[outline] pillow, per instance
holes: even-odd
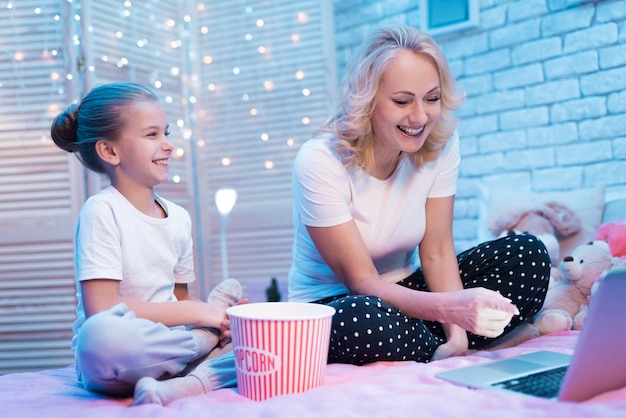
[[[567,238],[559,242],[561,259],[566,256],[571,254],[576,247],[589,241],[593,238],[596,230],[601,223],[604,209],[605,187],[580,189],[565,191],[537,192],[507,188],[494,188],[488,189],[482,185],[479,189],[483,200],[486,205],[479,213],[479,232],[478,236],[481,241],[495,238],[487,228],[487,221],[489,217],[508,207],[518,208],[523,207],[533,208],[542,203],[554,201],[565,205],[575,212],[581,223],[581,230]]]
[[[622,219],[626,219],[626,198],[619,198],[621,199],[611,200],[605,203],[604,213],[602,221],[603,223],[617,220]]]

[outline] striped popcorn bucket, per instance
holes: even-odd
[[[230,318],[239,394],[258,402],[279,395],[303,392],[321,385],[325,374],[331,327],[331,320],[335,310],[328,306],[310,303],[279,302],[241,304],[227,309]]]

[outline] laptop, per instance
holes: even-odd
[[[605,392],[618,389],[626,386],[626,300],[626,268],[607,272],[599,283],[590,305],[588,315],[572,356],[550,351],[541,351],[438,373],[436,376],[447,381],[472,388],[507,390],[564,401],[581,402]],[[536,380],[556,380],[557,384],[553,391],[529,389],[533,387]]]

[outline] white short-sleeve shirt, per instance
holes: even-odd
[[[417,266],[417,248],[423,237],[425,229],[425,206],[427,198],[445,197],[455,195],[460,160],[459,139],[456,131],[442,150],[437,160],[424,164],[423,168],[417,169],[408,158],[401,159],[397,168],[387,180],[381,180],[367,175],[361,170],[351,172],[345,168],[330,136],[321,136],[307,141],[298,152],[294,164],[292,187],[294,198],[293,218],[294,230],[293,258],[289,276],[289,300],[310,302],[349,291],[324,261],[309,236],[305,226],[324,227],[334,226],[353,220],[361,234],[366,247],[382,279],[396,282],[410,275]]]
[[[76,244],[75,257],[77,288],[77,319],[74,325],[75,333],[85,320],[80,283],[82,281],[101,278],[120,280],[120,295],[150,302],[164,302],[175,301],[174,289],[175,283],[189,283],[195,279],[193,259],[193,247],[190,216],[184,208],[157,195],[154,196],[167,214],[167,218],[157,218],[148,216],[137,209],[118,191],[113,187],[109,186],[87,200],[80,211],[76,231]]]

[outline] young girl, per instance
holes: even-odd
[[[130,83],[113,83],[94,88],[78,105],[72,105],[54,119],[51,129],[52,140],[61,148],[76,154],[85,167],[109,177],[111,185],[86,201],[78,218],[75,256],[78,304],[72,346],[75,354],[77,377],[86,389],[118,396],[134,395],[134,404],[153,403],[166,404],[180,397],[201,394],[218,388],[235,386],[235,362],[228,345],[229,325],[225,312],[228,307],[241,302],[242,288],[236,280],[224,281],[211,292],[206,304],[188,293],[188,284],[194,280],[191,220],[185,209],[157,195],[153,188],[168,179],[168,165],[174,146],[168,139],[169,129],[165,112],[154,93],[141,85]]]

